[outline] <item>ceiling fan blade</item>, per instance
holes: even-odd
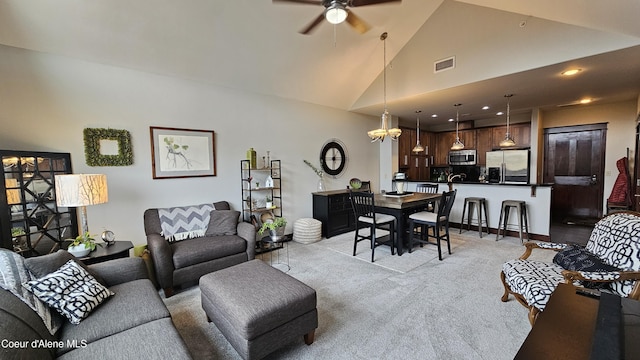
[[[322,1],[320,0],[272,0],[273,3],[281,2],[296,3],[302,4],[317,5],[322,5]]]
[[[308,25],[303,29],[299,32],[302,34],[306,34],[304,35],[310,34],[310,32],[324,20],[324,12],[317,17]]]
[[[360,18],[355,15],[352,11],[348,10],[347,9],[348,15],[346,19],[346,22],[350,24],[358,33],[363,34],[367,32],[370,28],[370,26],[364,21]]]
[[[395,2],[401,2],[401,0],[351,0],[349,6],[354,7],[372,5]]]

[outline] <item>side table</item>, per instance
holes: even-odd
[[[95,250],[89,253],[86,257],[80,258],[83,263],[87,265],[98,263],[114,259],[120,258],[124,258],[129,256],[129,252],[133,247],[133,243],[130,241],[115,241],[113,245],[99,244],[102,246],[97,246]]]
[[[266,249],[269,249],[270,265],[284,272],[288,272],[290,270],[289,259],[289,253],[288,244],[292,239],[292,235],[290,234],[282,237],[274,241],[270,236],[263,237],[260,241]],[[280,260],[281,254],[280,255],[281,250],[286,251],[286,262]],[[274,262],[273,256],[274,251],[276,254],[276,261]]]

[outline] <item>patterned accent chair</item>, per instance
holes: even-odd
[[[552,293],[560,282],[571,283],[576,286],[587,287],[629,298],[640,300],[640,272],[640,213],[627,211],[610,214],[597,222],[584,249],[572,245],[555,243],[527,242],[524,254],[519,258],[505,263],[500,274],[505,291],[501,299],[505,303],[511,294],[523,305],[529,309],[529,322],[533,325],[539,313],[543,311]],[[528,259],[534,249],[551,250],[558,252],[553,263]],[[575,249],[586,250],[569,261],[564,261],[576,253]],[[563,258],[563,252],[567,254]],[[556,263],[562,263],[564,267]]]

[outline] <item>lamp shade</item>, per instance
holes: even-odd
[[[71,207],[75,207],[100,204],[108,202],[108,195],[106,174],[71,174],[69,175],[55,175],[56,202],[58,206]]]

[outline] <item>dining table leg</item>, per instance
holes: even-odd
[[[406,243],[407,238],[405,238],[405,214],[402,210],[398,209],[393,209],[381,207],[380,208],[376,207],[376,212],[382,213],[394,216],[396,219],[396,231],[395,238],[396,250],[399,257],[403,254],[403,250]]]

